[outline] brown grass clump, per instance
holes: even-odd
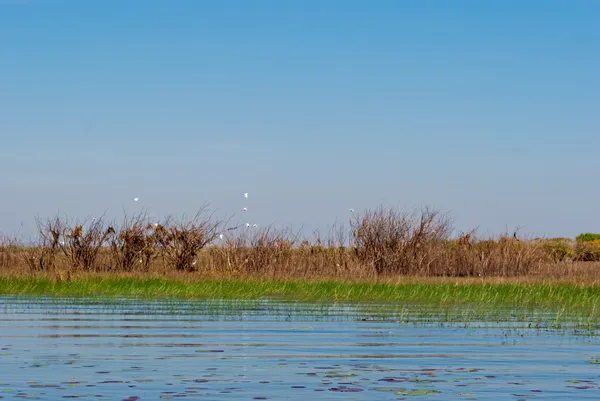
[[[16,241],[4,235],[0,235],[0,269],[4,269],[9,268],[19,263],[18,257],[19,251],[19,247]]]
[[[224,271],[233,274],[246,274],[275,275],[288,265],[293,256],[295,240],[291,234],[291,230],[277,230],[271,227],[260,230],[245,230],[238,232],[228,232],[220,243],[207,249],[206,257],[212,270],[220,271],[220,265]]]
[[[550,261],[550,257],[543,249],[541,245],[535,242],[517,239],[516,234],[512,236],[505,234],[496,239],[490,238],[477,238],[473,232],[462,235],[459,239],[445,242],[446,253],[443,259],[447,272],[443,275],[463,277],[501,276],[505,277],[516,276],[525,276],[543,264]]]

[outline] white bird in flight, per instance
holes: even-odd
[[[350,208],[349,210],[351,213],[354,212],[354,209]]]
[[[253,227],[256,228],[257,226],[257,224],[253,224]]]
[[[245,207],[242,209],[245,213],[247,210],[247,208]]]
[[[219,237],[222,241],[224,239],[224,235],[222,234],[220,234]]]
[[[248,192],[244,193],[244,197],[247,198],[248,198],[248,193],[246,193]]]
[[[250,227],[250,223],[246,223],[246,227]]]
[[[140,200],[138,199],[140,198],[137,197],[133,198],[134,203],[135,202],[138,202]]]

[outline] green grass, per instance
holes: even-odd
[[[263,280],[209,280],[189,282],[156,278],[118,278],[78,278],[68,281],[58,281],[42,278],[0,278],[0,293],[24,298],[27,303],[37,302],[36,297],[45,297],[39,302],[79,302],[101,305],[108,308],[133,306],[148,314],[163,313],[179,315],[199,313],[223,316],[239,316],[245,314],[274,313],[292,320],[294,315],[310,315],[318,319],[339,318],[391,319],[408,324],[456,324],[463,325],[514,322],[523,328],[558,329],[572,328],[587,335],[597,335],[600,328],[600,286],[581,287],[565,284],[483,284],[420,283],[388,284]],[[9,297],[4,304],[5,309],[10,304]],[[282,302],[264,302],[271,299]]]
[[[435,305],[452,305],[459,304],[533,308],[558,307],[564,309],[596,312],[600,306],[600,287],[582,287],[566,284],[478,284],[420,283],[392,284],[350,283],[327,281],[316,282],[267,280],[209,280],[194,282],[187,282],[155,278],[83,278],[66,281],[58,281],[40,278],[0,278],[0,294],[72,296],[131,297],[150,299],[155,298],[181,298],[260,299],[269,297],[302,302],[374,302],[397,303],[423,303]]]

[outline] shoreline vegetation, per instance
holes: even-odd
[[[212,298],[258,300],[272,297],[276,299],[341,303],[362,301],[369,302],[409,302],[443,305],[456,304],[480,304],[522,307],[554,307],[600,309],[600,287],[561,283],[478,280],[460,280],[409,278],[404,280],[371,282],[316,279],[312,280],[239,278],[218,279],[213,277],[193,278],[175,275],[168,278],[133,275],[125,273],[111,276],[101,273],[90,273],[77,276],[68,280],[59,280],[41,275],[26,277],[0,277],[0,293],[15,295],[97,296],[116,297],[161,298]]]
[[[358,309],[348,311],[349,316],[400,319],[407,322],[413,321],[470,322],[519,321],[542,328],[563,328],[573,323],[587,333],[598,333],[600,316],[600,286],[585,286],[561,283],[521,282],[514,280],[451,280],[440,278],[406,278],[400,281],[374,282],[357,282],[334,280],[288,280],[245,278],[232,278],[224,279],[191,277],[187,274],[174,275],[168,278],[149,277],[124,273],[109,276],[102,273],[85,273],[68,280],[58,280],[42,276],[20,277],[0,277],[0,295],[16,297],[30,301],[42,298],[80,300],[121,304],[127,300],[137,300],[145,302],[166,302],[172,306],[174,314],[181,302],[192,302],[192,305],[205,306],[210,313],[251,313],[253,306],[244,302],[272,300],[277,303],[272,305],[256,304],[254,308],[293,313],[308,310],[306,305],[355,305]]]
[[[196,216],[181,219],[165,218],[162,222],[151,221],[145,212],[123,218],[121,222],[107,222],[102,218],[79,221],[59,216],[37,221],[37,237],[29,239],[2,237],[0,241],[0,294],[75,296],[107,296],[258,299],[268,297],[302,301],[350,302],[423,302],[440,305],[465,304],[499,305],[509,307],[547,307],[585,311],[597,317],[600,299],[600,235],[585,233],[574,239],[558,238],[520,238],[516,232],[487,237],[478,236],[475,231],[455,234],[450,217],[428,207],[411,213],[387,207],[355,213],[347,225],[336,223],[325,237],[315,232],[310,238],[302,238],[289,229],[229,227],[226,221],[215,220],[205,205]]]

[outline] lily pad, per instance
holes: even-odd
[[[436,393],[440,393],[440,391],[431,389],[418,389],[420,390],[407,391],[395,393],[399,395],[412,396],[418,396],[431,394]]]

